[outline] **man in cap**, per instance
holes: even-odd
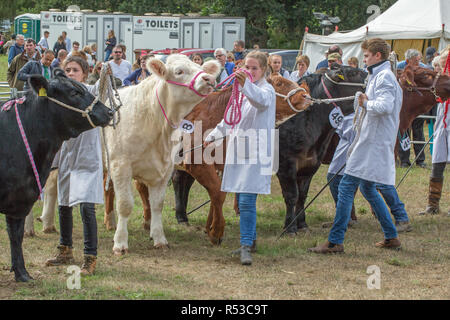
[[[341,55],[338,53],[333,53],[329,54],[327,59],[328,61],[328,68],[331,68],[331,65],[334,63],[339,63],[337,64],[341,65],[343,64]]]
[[[329,47],[329,48],[325,53],[326,59],[325,59],[318,63],[317,68],[316,66],[316,71],[319,69],[324,68],[328,68],[328,55],[332,54],[333,53],[338,53],[342,58],[343,53],[342,49],[337,45],[333,45]]]

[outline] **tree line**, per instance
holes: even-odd
[[[338,16],[341,21],[338,25],[340,31],[347,30],[352,30],[365,24],[370,15],[366,11],[370,5],[378,5],[383,12],[398,0],[283,0],[198,0],[192,1],[186,0],[55,0],[16,0],[6,2],[0,13],[0,18],[8,18],[12,20],[15,16],[25,13],[35,13],[52,8],[64,10],[69,6],[76,4],[82,9],[120,11],[136,15],[142,15],[148,12],[161,13],[165,12],[185,14],[191,12],[199,12],[203,15],[208,15],[214,13],[222,13],[228,16],[242,16],[246,18],[246,46],[251,47],[256,43],[262,48],[298,48],[307,26],[311,33],[321,34],[320,21],[314,17],[313,12],[322,12],[332,17]]]

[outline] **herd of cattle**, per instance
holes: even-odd
[[[38,94],[43,87],[49,96],[65,104],[83,110],[95,102],[89,114],[95,125],[103,127],[112,183],[105,193],[105,222],[108,229],[116,228],[113,250],[116,255],[125,254],[129,249],[127,222],[134,206],[132,179],[136,180],[138,190],[145,206],[144,227],[149,228],[155,247],[168,246],[162,223],[162,208],[168,182],[172,178],[176,196],[176,216],[179,223],[188,223],[186,209],[190,187],[195,179],[207,189],[211,201],[206,231],[211,242],[218,245],[223,238],[225,225],[222,208],[226,194],[220,191],[220,178],[218,174],[223,168],[224,161],[212,164],[191,162],[194,153],[186,153],[182,162],[175,167],[173,150],[180,147],[180,142],[173,138],[174,130],[171,122],[178,123],[185,119],[193,122],[201,120],[203,132],[216,126],[221,120],[231,94],[231,88],[212,93],[214,81],[221,67],[213,60],[200,67],[181,55],[171,55],[165,64],[156,59],[149,60],[148,67],[154,75],[139,85],[118,89],[123,106],[120,110],[120,121],[115,128],[108,126],[113,116],[113,108],[98,101],[81,86],[66,77],[62,71],[55,72],[55,77],[49,82],[37,75],[29,78],[32,89],[18,107],[39,175],[40,182],[54,198],[44,210],[54,211],[56,191],[47,180],[53,158],[64,140],[78,135],[91,127],[86,118]],[[322,163],[326,163],[336,146],[335,128],[330,124],[329,114],[335,107],[331,104],[310,102],[315,99],[337,98],[353,96],[364,87],[339,85],[339,82],[364,83],[367,73],[361,70],[345,66],[334,65],[330,70],[306,76],[299,85],[274,74],[268,77],[276,92],[276,123],[279,130],[279,168],[277,172],[286,206],[285,226],[292,225],[286,232],[295,233],[307,227],[304,213],[291,225],[295,216],[303,210],[311,179]],[[25,267],[22,250],[25,219],[39,195],[35,177],[17,125],[15,111],[0,112],[0,159],[0,212],[6,214],[7,229],[10,240],[12,267],[17,281],[27,281],[30,277]],[[407,69],[398,79],[404,90],[403,105],[400,117],[400,131],[407,129],[416,116],[432,108],[435,103],[433,93],[405,89],[417,87],[432,87],[436,72],[423,68]],[[441,97],[450,98],[450,81],[448,76],[441,76],[435,86]],[[338,103],[344,116],[353,112],[353,101]],[[115,222],[113,206],[114,195],[116,199],[117,226]],[[81,94],[66,94],[75,91]],[[190,139],[193,148],[195,139]],[[301,86],[304,90],[296,90]],[[163,116],[164,109],[167,120]]]

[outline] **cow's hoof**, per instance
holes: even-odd
[[[150,229],[150,222],[144,221],[143,226],[144,230],[145,230],[149,231]]]
[[[189,227],[190,225],[188,221],[180,221],[182,222],[178,222],[178,224],[186,227]]]
[[[169,248],[169,244],[159,243],[158,244],[154,244],[154,248],[157,249],[168,250]]]
[[[114,248],[113,250],[113,254],[116,256],[122,256],[126,254],[128,254],[128,249],[124,248],[120,249],[121,248]]]
[[[55,227],[56,226],[53,226],[43,229],[43,233],[50,234],[50,233],[54,233],[58,234],[58,232]]]
[[[15,281],[18,282],[28,282],[32,280],[34,280],[25,269],[23,272],[19,273],[15,273]]]
[[[297,232],[303,233],[307,233],[311,231],[310,230],[308,226],[300,226],[302,227],[298,228]]]
[[[28,231],[24,232],[24,237],[33,237],[35,236],[35,232],[33,229],[32,231]]]
[[[222,241],[222,238],[220,238],[209,235],[209,239],[212,244],[215,245],[221,245]]]
[[[116,228],[116,226],[108,223],[106,223],[106,230],[110,231],[114,231]]]
[[[42,217],[37,217],[36,220],[40,222],[43,222],[41,218]]]

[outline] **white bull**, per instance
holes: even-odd
[[[115,254],[122,254],[128,252],[128,236],[127,223],[134,206],[134,202],[132,190],[132,177],[148,185],[149,199],[152,211],[151,220],[150,237],[154,239],[154,247],[164,247],[168,245],[163,229],[162,220],[162,211],[166,188],[174,167],[172,156],[172,150],[175,146],[176,142],[171,139],[175,126],[203,99],[201,95],[206,95],[212,92],[212,86],[220,70],[220,66],[217,61],[208,61],[201,67],[189,60],[186,56],[176,54],[168,57],[166,65],[157,59],[150,59],[147,63],[147,67],[154,74],[137,85],[119,90],[120,98],[124,106],[120,109],[120,121],[114,130],[111,126],[105,129],[106,146],[109,153],[110,165],[110,172],[116,195],[116,208],[118,215],[117,229],[115,233],[113,250]],[[179,85],[181,83],[191,87],[189,88]]]

